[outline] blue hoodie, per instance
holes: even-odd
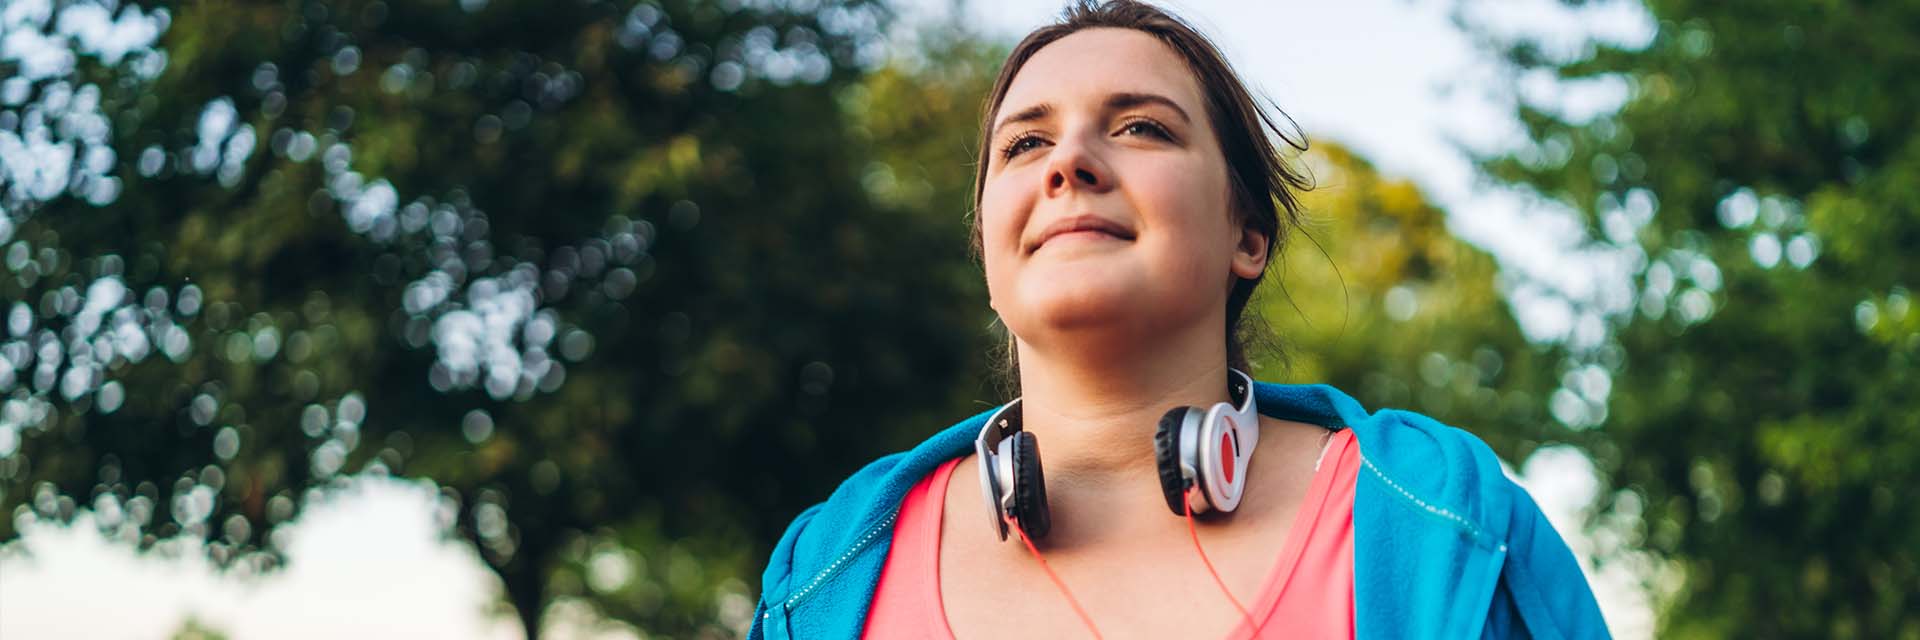
[[[1257,410],[1269,417],[1353,430],[1364,460],[1354,497],[1355,627],[1358,638],[1604,638],[1609,636],[1595,599],[1571,552],[1527,493],[1507,478],[1493,452],[1475,436],[1410,411],[1384,410],[1369,414],[1352,398],[1331,386],[1256,383]],[[770,557],[749,638],[858,638],[892,541],[893,525],[906,492],[942,463],[972,453],[972,442],[991,410],[947,428],[912,450],[883,457],[854,474],[825,501],[802,512],[789,527]]]

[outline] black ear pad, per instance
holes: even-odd
[[[1154,438],[1158,475],[1162,491],[1168,506],[1175,515],[1186,515],[1185,502],[1186,481],[1181,471],[1179,450],[1180,430],[1189,407],[1178,407],[1169,411],[1160,419]]]
[[[1010,450],[1012,466],[1015,472],[1013,517],[1030,538],[1043,538],[1050,530],[1051,525],[1045,485],[1036,438],[1032,433],[1023,431],[1014,435]]]

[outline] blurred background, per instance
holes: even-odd
[[[1005,399],[993,383],[990,314],[965,235],[980,102],[1008,46],[1059,10],[1052,1],[685,0],[152,2],[4,0],[0,15],[0,638],[727,638],[745,633],[766,555],[787,522],[860,465]],[[1920,246],[1920,3],[1457,0],[1255,3],[1167,2],[1198,25],[1312,138],[1310,216],[1256,302],[1280,348],[1255,357],[1259,378],[1336,384],[1372,408],[1412,408],[1481,435],[1535,494],[1581,557],[1616,635],[1627,638],[1920,638],[1920,507],[1903,495],[1920,481],[1920,262],[1906,253]]]

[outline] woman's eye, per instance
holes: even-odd
[[[1130,135],[1147,135],[1164,139],[1170,139],[1169,135],[1164,128],[1153,122],[1142,120],[1137,120],[1124,125],[1121,132]]]
[[[1026,135],[1015,139],[1007,144],[1002,150],[1001,154],[1003,158],[1011,158],[1039,146],[1044,141],[1036,136]]]

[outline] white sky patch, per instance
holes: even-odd
[[[105,4],[77,3],[61,8],[56,16],[51,0],[10,0],[0,11],[0,62],[18,63],[20,78],[38,80],[72,74],[79,53],[97,56],[106,64],[117,65],[131,52],[151,47],[170,20],[165,9],[143,14],[139,7],[125,7],[116,15]],[[54,28],[47,29],[50,20]]]
[[[9,235],[18,215],[72,187],[77,195],[98,206],[113,202],[120,190],[120,179],[112,176],[113,152],[107,144],[109,125],[99,111],[99,88],[88,85],[76,88],[68,81],[80,56],[92,56],[109,65],[120,64],[136,51],[144,54],[135,64],[137,75],[150,78],[165,62],[150,49],[170,20],[165,9],[144,14],[137,6],[120,9],[116,17],[104,3],[73,3],[55,10],[50,0],[17,0],[0,5],[0,67],[14,67],[12,75],[0,81],[0,101],[17,121],[0,129],[0,185],[13,211],[0,211],[7,219],[0,229],[0,236]],[[82,171],[73,171],[77,160]]]
[[[212,170],[221,161],[221,150],[237,119],[237,111],[230,98],[222,97],[209,102],[203,109],[196,127],[198,141],[191,153],[191,163],[194,170],[204,173]]]
[[[137,7],[122,11],[116,19],[107,5],[79,4],[62,11],[57,21],[57,31],[81,44],[82,50],[94,53],[106,64],[118,65],[130,51],[151,46],[164,28],[164,18],[142,15]]]
[[[447,312],[435,321],[433,335],[439,360],[435,367],[444,367],[451,374],[454,388],[470,386],[478,381],[497,400],[529,392],[555,364],[546,358],[545,349],[553,334],[551,311],[536,312],[535,271],[529,264],[501,278],[481,278],[468,287],[466,308]],[[522,331],[529,323],[550,327],[544,331]],[[524,337],[527,351],[523,354],[516,337]]]
[[[50,140],[46,129],[29,130],[24,138],[10,131],[0,131],[0,175],[0,180],[18,198],[43,202],[56,196],[67,187],[75,150],[71,142]]]
[[[137,554],[129,545],[102,537],[87,518],[72,528],[36,525],[26,530],[21,542],[0,549],[0,601],[7,602],[5,615],[0,615],[0,638],[165,638],[190,615],[238,640],[257,638],[316,639],[370,637],[512,639],[520,636],[517,620],[485,614],[502,590],[498,580],[484,568],[472,547],[439,539],[433,519],[436,493],[428,485],[392,480],[361,480],[352,488],[310,506],[291,531],[288,567],[262,578],[218,574],[199,547],[185,546],[172,553]]]

